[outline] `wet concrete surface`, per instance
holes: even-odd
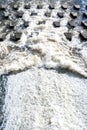
[[[12,21],[19,21],[16,19],[21,18],[22,18],[22,17],[24,13],[24,12],[20,10],[18,13],[18,11],[15,12],[14,8],[12,11],[12,7],[11,3],[13,2],[9,1],[4,1],[6,0],[2,1],[1,0],[1,4],[5,6],[6,5],[7,7],[5,11],[4,10],[0,10],[0,23],[1,21],[0,26],[1,28],[3,25],[4,30],[3,28],[3,32],[6,31],[4,32],[8,32],[5,26],[7,23],[7,22]],[[66,10],[68,7],[69,4],[71,6],[70,11],[70,13],[72,17],[73,18],[71,19],[76,18],[78,25],[74,25],[76,26],[80,26],[79,25],[81,26],[81,22],[79,22],[83,19],[85,19],[83,16],[83,5],[82,0],[75,0],[71,1],[69,0],[66,2],[65,0],[61,0],[61,8],[64,10]],[[52,9],[56,8],[54,6],[54,4],[56,0],[51,0],[53,1],[49,0],[51,1],[48,0],[49,5],[48,9],[49,7],[51,11]],[[14,0],[15,5],[13,6],[16,6],[19,1]],[[37,13],[33,13],[32,15],[38,15]],[[77,9],[78,7],[78,3],[80,7],[80,9]],[[17,11],[18,9],[19,8],[17,5]],[[50,14],[47,14],[47,18],[48,16]],[[75,7],[75,3],[76,5],[77,7]],[[39,0],[38,3],[40,2]],[[30,4],[29,7],[30,9]],[[13,13],[13,17],[12,15]]]

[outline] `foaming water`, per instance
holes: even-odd
[[[2,111],[3,111],[2,116],[4,113],[4,117],[2,120],[0,130],[87,130],[87,79],[84,78],[85,77],[87,78],[87,46],[85,41],[82,42],[79,37],[79,32],[82,28],[80,26],[76,26],[74,29],[68,30],[73,33],[72,41],[68,41],[64,35],[64,33],[68,31],[67,22],[71,19],[69,15],[71,8],[71,3],[68,9],[64,13],[64,18],[60,19],[56,15],[58,11],[62,11],[61,8],[61,1],[30,1],[31,5],[31,10],[26,10],[23,8],[24,4],[24,0],[21,1],[17,1],[21,4],[19,10],[23,10],[24,12],[23,19],[16,19],[17,21],[16,26],[18,30],[22,30],[22,35],[21,39],[17,42],[13,42],[9,40],[10,35],[12,32],[7,33],[5,42],[0,42],[0,74],[7,74],[13,72],[11,75],[7,75],[6,80],[5,89],[5,95],[3,99],[4,103]],[[51,17],[48,18],[44,16],[44,12],[49,11],[48,4],[52,2],[55,3],[55,9],[51,13]],[[60,20],[61,27],[59,28],[54,28],[52,22],[56,20]],[[23,20],[24,19],[29,21],[29,27],[25,29],[23,26]],[[43,9],[37,11],[36,7],[38,3],[43,4]],[[30,16],[32,11],[39,13],[37,16]],[[45,24],[38,25],[38,21],[46,21]],[[5,29],[3,25],[0,29],[2,33]],[[85,8],[86,0],[83,7],[82,5],[82,12]],[[6,25],[8,21],[4,21],[4,25]],[[13,16],[14,12],[10,10]]]
[[[7,86],[7,93],[5,99],[5,112],[4,114],[5,118],[3,126],[4,126],[4,130],[10,130],[8,129],[15,130],[45,130],[74,130],[87,130],[87,80],[83,78],[76,77],[70,73],[65,74],[67,73],[60,74],[55,71],[56,70],[50,70],[33,68],[29,70],[15,75],[12,75],[8,77]]]
[[[0,74],[12,72],[17,72],[24,70],[33,66],[37,66],[39,67],[44,66],[48,68],[54,68],[60,67],[68,69],[76,73],[78,73],[84,76],[85,77],[87,77],[87,64],[85,51],[83,51],[84,47],[85,47],[86,50],[85,43],[85,42],[82,43],[79,38],[79,32],[81,29],[81,28],[77,26],[75,29],[71,30],[73,34],[73,38],[72,41],[68,41],[64,35],[64,33],[68,31],[67,24],[67,23],[70,19],[69,13],[70,9],[70,7],[69,7],[66,12],[65,10],[64,17],[61,21],[61,27],[59,28],[54,28],[52,24],[53,24],[53,21],[58,20],[60,19],[56,16],[57,12],[61,10],[61,6],[60,1],[55,2],[55,10],[52,11],[51,16],[50,18],[45,17],[44,14],[47,11],[49,11],[47,2],[42,2],[43,6],[43,9],[39,10],[35,9],[37,4],[31,1],[31,9],[29,10],[25,10],[23,7],[25,2],[21,1],[20,4],[21,5],[19,9],[20,10],[24,11],[23,19],[19,19],[18,18],[16,27],[23,32],[21,39],[18,43],[14,43],[9,40],[10,35],[11,31],[6,37],[6,39],[4,42],[0,43]],[[26,30],[22,28],[23,20],[24,19],[29,21],[29,26]],[[36,12],[39,14],[36,16],[30,16],[30,15],[32,11]],[[38,25],[38,21],[41,21],[44,20],[46,21],[46,24],[44,24]],[[83,52],[85,53],[83,55],[82,51]],[[4,28],[3,26],[2,29]]]

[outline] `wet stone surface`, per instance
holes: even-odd
[[[54,20],[53,25],[55,28],[57,27],[60,27],[60,21],[55,21]]]
[[[86,11],[87,9],[87,4],[85,7]]]
[[[14,33],[10,35],[10,40],[15,41],[21,40],[20,39],[22,35],[22,32],[14,32]]]
[[[7,28],[10,29],[14,29],[15,25],[15,23],[11,21],[7,24]]]
[[[36,12],[31,12],[31,16],[37,16],[39,14]]]
[[[75,10],[79,10],[80,9],[80,5],[76,4],[75,3],[74,8]]]
[[[29,4],[25,4],[24,7],[24,9],[30,9],[31,5]]]
[[[68,32],[64,33],[64,35],[66,36],[66,40],[67,38],[70,42],[72,39],[72,33]]]
[[[6,36],[6,34],[0,34],[0,41],[4,41]]]
[[[75,4],[73,7],[73,5],[71,6],[72,10],[72,12],[70,12],[70,17],[72,18],[71,21],[68,21],[68,25],[73,28],[75,28],[77,25],[76,21],[75,21],[72,19],[79,18],[78,12],[74,10],[78,10],[79,11],[81,7],[80,6],[79,4]],[[14,22],[15,18],[17,20],[16,18],[22,18],[24,13],[21,9],[20,11],[20,6],[18,5],[21,5],[17,3],[19,2],[13,2],[13,5],[11,2],[10,7],[14,8],[13,9],[13,14],[11,14],[14,16],[11,16],[11,20],[12,18]],[[60,18],[64,18],[65,14],[66,16],[65,12],[62,12],[68,9],[69,7],[69,5],[65,3],[63,3],[63,5],[62,3],[60,7],[64,10],[62,10],[58,12],[57,13],[56,15]],[[45,16],[49,18],[50,16],[51,18],[51,14],[54,9],[55,11],[55,7],[56,5],[52,3],[48,5],[48,8],[50,11],[45,12],[44,15]],[[9,20],[10,22],[9,16],[10,15],[11,15],[8,11],[6,11],[6,9],[7,5],[1,4],[0,7],[0,9],[4,11],[5,10],[5,12],[2,14],[4,14],[3,17],[4,15],[3,19],[6,18],[4,19],[9,19]],[[28,9],[32,8],[31,4],[27,2],[27,4],[26,2],[23,6],[24,9]],[[16,26],[16,23],[15,25],[11,22],[8,23],[10,24],[7,24],[7,28],[10,29],[14,29],[14,26]],[[53,24],[54,27],[60,27],[60,22],[56,21],[54,21]],[[29,25],[29,23],[27,22],[30,22],[25,20],[25,22],[23,22],[23,25],[26,29]],[[44,5],[40,4],[37,4],[36,7],[36,9],[42,9]],[[38,15],[37,12],[32,11],[31,13],[30,11],[30,16],[34,16]],[[43,24],[45,24],[45,21],[44,20],[40,20],[38,23],[38,25]],[[87,17],[87,13],[85,12],[83,12],[82,16],[86,18]],[[86,27],[87,25],[86,26],[86,21],[82,21],[82,26]],[[18,10],[19,8],[19,12]]]
[[[87,19],[85,20],[84,20],[81,22],[83,27],[86,27],[87,29]]]
[[[24,12],[20,10],[20,11],[17,12],[16,15],[17,18],[22,18],[22,17],[24,13]]]
[[[46,12],[44,15],[47,17],[51,17],[51,12]]]
[[[69,7],[68,6],[67,4],[63,4],[62,6],[61,4],[61,8],[65,10]]]
[[[38,25],[43,24],[47,23],[46,22],[45,19],[44,21],[40,21],[39,20]]]
[[[8,5],[2,4],[0,6],[0,10],[4,10],[2,11],[6,10],[7,6]]]
[[[13,4],[12,6],[13,10],[18,10],[19,9],[19,5],[17,4]]]
[[[71,20],[67,23],[73,28],[76,27],[76,21],[75,20]]]
[[[87,12],[83,12],[83,17],[86,18],[87,18]]]
[[[55,5],[54,4],[50,4],[49,7],[50,11],[51,10],[55,9]]]
[[[9,19],[10,14],[8,13],[10,12],[4,12],[3,17],[5,19]]]
[[[81,36],[82,40],[87,40],[87,30],[83,31],[80,32],[80,38]]]
[[[43,7],[43,5],[37,5],[37,9],[42,9]]]
[[[6,12],[7,7],[6,9],[7,5],[5,4],[6,5],[2,4],[0,5],[0,9],[4,11],[5,9],[5,12],[3,14],[3,20],[6,19],[8,19],[10,21],[7,25],[6,27],[9,29],[14,29],[14,25],[15,26],[17,25],[12,22],[11,23],[10,19],[17,20],[17,18],[20,18],[20,20],[23,16],[24,13],[21,9],[20,11],[20,6],[18,5],[21,5],[17,2],[14,2],[10,4],[10,7],[14,8],[13,9],[13,14],[10,14],[7,10]],[[80,13],[74,10],[78,10],[79,11],[81,7],[80,6],[79,4],[75,4],[73,7],[73,5],[71,6],[72,10],[70,13],[70,17],[73,18],[69,21],[68,22],[69,27],[74,28],[77,26],[78,26],[76,21],[72,20],[78,18],[79,18],[79,17],[78,13]],[[63,17],[67,14],[65,12],[63,12],[69,8],[69,5],[65,3],[63,3],[63,5],[62,3],[60,7],[64,10],[62,10],[58,12],[57,13],[56,15],[60,18],[65,18]],[[45,12],[44,15],[45,16],[49,18],[49,17],[53,17],[51,15],[53,10],[55,10],[55,7],[56,5],[52,3],[48,5],[48,8],[50,11]],[[27,2],[27,4],[26,2],[23,6],[24,9],[28,9],[32,8],[31,4]],[[55,27],[60,27],[60,22],[56,21],[54,21],[53,24],[54,27],[57,28]],[[36,7],[37,11],[39,9],[42,9],[44,5],[42,4],[37,4]],[[26,29],[29,25],[29,23],[27,22],[30,22],[25,20],[23,23],[23,25]],[[30,16],[34,16],[38,15],[38,13],[34,11],[32,11],[31,13],[30,11]],[[45,21],[44,20],[40,20],[38,23],[38,25],[43,24],[45,24]],[[87,24],[85,20],[83,22],[82,20],[82,25],[83,27],[87,27]],[[87,17],[87,12],[83,12],[82,16],[85,18]],[[10,15],[13,15],[11,16],[10,17],[9,19],[9,14]],[[23,29],[22,27],[21,29]]]
[[[77,18],[78,14],[77,12],[71,12],[70,15],[72,18]]]
[[[23,25],[26,29],[29,25],[29,21],[24,21]]]
[[[62,12],[58,12],[57,15],[58,17],[63,18],[64,17],[64,13]]]

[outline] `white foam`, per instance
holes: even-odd
[[[77,130],[86,130],[87,128],[87,122],[86,124],[87,116],[87,80],[85,79],[78,78],[70,74],[59,74],[55,71],[53,70],[49,70],[33,68],[29,70],[16,75],[12,75],[8,77],[7,88],[7,92],[5,100],[5,111],[4,115],[7,120],[4,130],[10,130],[8,129],[15,130],[26,130],[24,129],[31,130],[43,130],[43,129],[47,130],[51,129],[52,130]]]
[[[47,11],[49,11],[47,2],[42,2],[43,6],[43,9],[40,10],[36,9],[36,4],[32,4],[31,7],[31,9],[27,10],[26,10],[23,8],[24,4],[25,3],[21,2],[21,7],[18,9],[24,11],[23,19],[25,19],[29,21],[29,26],[28,28],[23,30],[23,33],[21,38],[19,42],[15,43],[9,41],[9,38],[10,34],[8,34],[5,41],[1,43],[0,48],[1,54],[3,54],[3,59],[0,59],[0,64],[1,62],[0,69],[0,74],[7,73],[11,71],[17,71],[32,67],[33,65],[38,66],[42,65],[43,66],[48,66],[53,67],[53,65],[55,70],[55,65],[60,66],[64,68],[66,68],[70,70],[78,73],[86,77],[87,77],[86,68],[86,66],[87,62],[83,60],[85,56],[81,55],[83,56],[77,55],[81,53],[78,50],[78,54],[75,54],[71,51],[75,48],[79,48],[84,49],[82,48],[82,44],[80,41],[78,37],[80,28],[76,27],[72,32],[73,32],[73,37],[72,41],[68,41],[64,35],[64,33],[68,31],[68,29],[66,26],[67,23],[70,19],[69,15],[69,11],[70,7],[69,8],[64,14],[64,18],[61,20],[61,27],[59,28],[54,28],[53,25],[53,21],[58,20],[60,19],[56,15],[58,11],[60,12],[60,1],[56,2],[56,6],[55,10],[52,11],[52,14],[50,18],[45,17],[44,14]],[[36,16],[30,16],[30,15],[33,10],[39,14]],[[46,24],[40,25],[38,25],[38,22],[44,20],[46,21]],[[24,20],[20,19],[17,24],[18,27],[21,23],[22,26]],[[28,50],[26,51],[21,51],[21,47],[24,47],[27,46]],[[9,50],[9,46],[13,47],[11,48],[13,49]],[[16,49],[17,46],[20,49]],[[34,57],[38,57],[36,59],[36,61]],[[33,63],[33,64],[31,63],[32,61]]]

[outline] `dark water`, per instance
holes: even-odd
[[[6,88],[5,90],[7,79],[7,77],[5,76],[0,76],[0,127],[2,125],[3,121],[3,112],[4,114],[3,108],[5,96],[5,92]]]

